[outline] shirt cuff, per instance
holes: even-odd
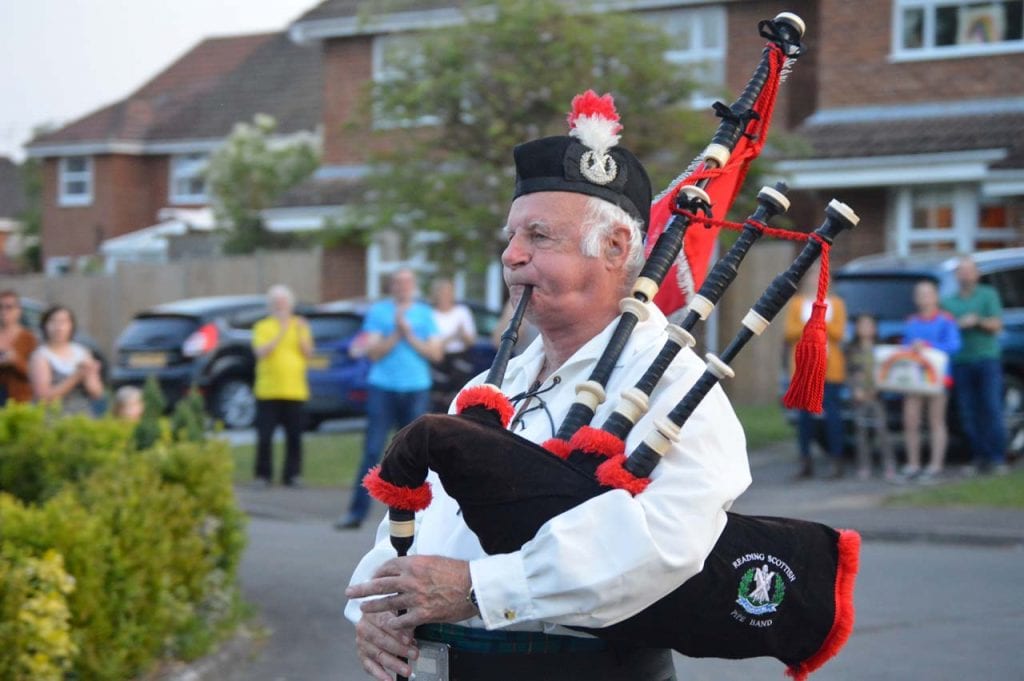
[[[470,566],[471,580],[483,622],[487,629],[499,629],[523,621],[532,619],[532,606],[527,584],[525,571],[520,552],[508,554],[499,554],[471,561]]]

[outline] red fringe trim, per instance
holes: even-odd
[[[569,441],[556,438],[551,438],[544,442],[541,446],[557,457],[564,460],[568,458],[573,449]]]
[[[623,467],[628,457],[624,455],[618,455],[610,458],[598,466],[596,473],[596,479],[604,486],[626,490],[635,496],[643,492],[650,483],[650,478],[638,478]]]
[[[415,488],[404,487],[385,481],[380,474],[380,466],[374,466],[363,479],[362,483],[372,497],[391,507],[403,510],[416,512],[424,509],[430,505],[432,498],[431,485],[427,481]]]
[[[606,431],[589,426],[584,426],[568,441],[573,449],[585,453],[605,458],[609,458],[619,455],[625,455],[625,445],[623,441]]]
[[[491,411],[499,416],[503,427],[507,427],[514,413],[514,408],[508,399],[500,390],[488,384],[483,384],[461,390],[456,401],[456,413],[460,414],[470,407],[481,406]]]
[[[853,598],[856,576],[859,569],[859,556],[861,541],[860,534],[852,530],[839,530],[839,558],[835,588],[835,597],[836,611],[833,625],[821,648],[807,660],[787,669],[786,674],[797,681],[805,681],[810,673],[815,671],[836,655],[846,643],[852,633],[855,617],[855,610]]]

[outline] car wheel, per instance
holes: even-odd
[[[1024,381],[1018,376],[1011,374],[1006,374],[1004,378],[1005,383],[1004,390],[1004,412],[1007,435],[1007,451],[1013,458],[1020,458],[1024,453]]]
[[[256,416],[256,401],[250,382],[241,378],[228,378],[219,384],[214,392],[213,407],[214,415],[222,421],[227,429],[241,429],[253,427]]]

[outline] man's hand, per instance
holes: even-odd
[[[978,314],[974,313],[969,313],[962,316],[958,319],[958,324],[961,329],[969,329],[978,326],[980,323],[980,318]]]
[[[477,614],[477,610],[467,599],[471,584],[468,562],[436,556],[410,556],[390,560],[380,566],[370,581],[348,587],[345,593],[348,598],[360,598],[370,596],[386,596],[382,598],[362,602],[361,608],[364,614],[395,613],[393,617],[384,619],[384,626],[393,631],[410,630],[419,624],[462,621]],[[404,609],[404,614],[396,615]]]
[[[401,658],[415,660],[418,655],[411,630],[395,630],[385,627],[384,623],[392,617],[387,613],[364,614],[356,626],[356,647],[363,669],[372,677],[381,681],[392,681],[392,673],[408,677],[412,674],[411,664],[403,662]]]

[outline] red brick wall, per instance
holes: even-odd
[[[117,155],[93,156],[93,200],[89,206],[64,207],[59,205],[58,190],[58,159],[46,159],[44,166],[44,202],[42,232],[43,257],[88,255],[96,252],[101,241],[152,225],[156,222],[157,211],[168,204],[168,157],[156,157]]]
[[[366,252],[363,246],[343,245],[322,251],[321,272],[321,300],[328,301],[353,297],[366,296]]]
[[[787,215],[795,227],[801,231],[810,231],[817,228],[825,219],[825,208],[830,200],[836,199],[848,205],[860,218],[859,224],[851,230],[844,231],[836,239],[832,249],[831,263],[836,267],[857,257],[886,251],[886,218],[887,190],[878,188],[856,189],[847,188],[839,190],[811,190],[791,194],[792,206]]]
[[[985,57],[967,57],[896,63],[888,62],[892,38],[892,0],[821,0],[821,12],[824,22],[821,28],[820,51],[820,107],[825,108],[858,106],[889,103],[909,103],[1014,96],[1024,95],[1024,80],[1021,76],[1024,60],[1020,54]]]
[[[364,142],[366,138],[365,129],[352,129],[352,124],[359,112],[359,107],[372,77],[372,37],[358,37],[324,41],[323,55],[324,101],[323,112],[324,138],[323,163],[329,165],[360,163],[366,161]]]

